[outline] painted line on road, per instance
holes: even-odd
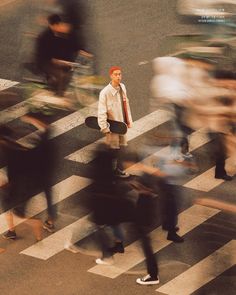
[[[79,219],[77,222],[73,223],[65,228],[65,233],[64,229],[60,230],[56,233],[45,239],[41,242],[34,245],[27,249],[22,252],[23,254],[46,260],[47,259],[56,254],[64,249],[67,237],[73,232],[77,233],[78,238],[73,237],[72,243],[76,242],[93,232],[93,228],[88,224],[88,231],[86,235],[83,231],[82,235],[80,232],[81,225]],[[201,130],[197,131],[192,135],[195,139],[195,144],[196,148],[201,146],[210,140],[204,136],[204,129]],[[169,147],[167,147],[144,159],[143,161],[153,159],[155,159],[155,156],[168,152]],[[48,252],[48,248],[51,248],[50,252]],[[160,235],[162,232],[162,230],[159,230]],[[162,239],[166,242],[165,238]],[[191,149],[194,150],[194,147]],[[135,166],[136,164],[132,165]]]
[[[97,114],[97,108],[98,102],[96,102],[75,112],[51,124],[52,129],[52,133],[50,137],[50,139],[54,138],[64,133],[69,131],[74,128],[84,124],[85,120],[86,117],[91,116],[96,116]]]
[[[182,186],[196,190],[207,192],[211,191],[212,190],[216,187],[225,182],[225,180],[221,179],[216,179],[215,176],[215,166],[214,166],[198,176],[193,179]],[[226,160],[226,165],[230,164],[232,161],[231,157]]]
[[[80,125],[84,124],[84,121],[87,116],[92,116],[96,115],[97,111],[97,101],[89,106],[81,109],[54,122],[50,125],[52,127],[52,131],[50,135],[50,139],[52,139],[65,133],[76,127],[80,126]],[[4,167],[0,169],[0,174],[1,182],[6,182],[5,179],[7,179],[6,172],[6,167]],[[30,137],[37,132],[33,132],[29,134],[16,141],[20,143],[26,141],[28,137]],[[21,115],[24,115],[24,111],[22,111]]]
[[[16,0],[1,0],[0,7],[2,7],[14,2],[18,1]]]
[[[88,117],[91,113],[91,115],[95,115],[97,112],[95,111],[97,107],[97,102],[96,102],[91,105],[87,107],[85,107],[72,114],[68,115],[68,119],[63,118],[52,124],[51,123],[52,127],[55,127],[55,134],[61,135],[67,127],[69,130],[79,125],[84,123],[84,120],[86,116],[86,112],[88,112]],[[27,99],[8,108],[0,112],[0,124],[5,124],[22,116],[23,116],[29,112],[29,104],[39,97],[43,99],[43,97],[50,99],[56,98],[58,101],[58,98],[53,96],[54,95],[46,95],[42,91],[42,94],[39,93]],[[81,118],[77,117],[77,115],[82,117]],[[63,124],[65,124],[63,129]]]
[[[80,191],[90,185],[92,181],[90,179],[74,175],[58,183],[52,187],[52,200],[53,204],[57,204],[68,197]],[[43,192],[41,192],[30,199],[26,207],[29,208],[27,216],[32,217],[38,214],[47,209],[46,198]],[[6,220],[6,212],[0,215],[0,222],[1,226],[0,230],[0,234],[8,230],[8,226]],[[25,221],[25,219],[21,219],[14,216],[14,222],[15,226]]]
[[[96,115],[97,111],[97,102],[96,102],[91,105],[87,107],[85,107],[77,111],[58,120],[49,125],[52,129],[50,136],[50,139],[56,138],[56,137],[61,135],[69,131],[74,128],[84,124],[85,118],[89,116],[93,116]],[[33,132],[19,139],[17,142],[21,143],[22,141],[24,142],[28,137],[37,132]]]
[[[25,100],[10,107],[0,112],[0,124],[5,124],[18,118],[22,116],[23,116],[29,112],[28,105],[28,100]]]
[[[39,259],[46,260],[64,250],[67,243],[73,244],[83,239],[96,231],[96,227],[90,220],[90,216],[86,215],[78,220],[37,243],[22,251],[21,254],[31,256]],[[96,266],[90,269],[89,272],[99,274],[107,277],[114,278],[141,262],[145,259],[140,250],[139,242],[137,241],[125,248],[125,256],[117,254],[115,256],[115,266]],[[209,208],[199,205],[194,205],[179,215],[179,224],[181,228],[180,234],[184,235],[219,212],[219,210]],[[163,232],[162,228],[159,227],[151,233],[151,237],[154,251],[156,252],[163,248],[171,243],[171,241],[166,240],[166,232]]]
[[[214,279],[225,271],[230,268],[236,264],[236,240],[232,240],[226,244],[213,253],[178,276],[164,285],[157,289],[156,291],[163,293],[167,295],[187,295],[191,294],[206,284]]]
[[[46,238],[39,242],[24,250],[19,253],[40,259],[46,260],[65,249],[66,243],[71,243],[73,244],[82,239],[93,233],[96,229],[95,225],[89,220],[89,215],[86,215],[75,222],[67,226]]]
[[[130,245],[125,248],[125,254],[115,254],[114,257],[115,261],[114,265],[97,265],[89,269],[88,272],[114,279],[120,275],[126,272],[133,267],[145,260],[144,256],[140,249],[139,240]],[[220,212],[219,210],[205,207],[200,205],[194,205],[180,214],[178,218],[178,223],[180,227],[180,235],[184,235],[192,230],[215,215]],[[152,242],[153,252],[156,253],[173,242],[166,240],[166,232],[163,231],[161,227],[159,227],[150,233],[150,237]]]
[[[166,111],[162,110],[158,110],[154,112],[149,114],[134,122],[132,128],[129,129],[127,135],[127,140],[129,141],[158,126],[166,122],[170,119],[170,113]],[[102,139],[96,141],[73,153],[66,157],[65,158],[69,160],[86,164],[90,162],[94,159],[94,155],[98,145],[102,142],[104,141],[103,137]]]
[[[189,147],[190,152],[192,152],[198,148],[211,141],[207,135],[206,129],[205,128],[201,128],[191,134],[190,143],[190,149]],[[147,157],[142,160],[141,163],[152,167],[157,167],[157,163],[159,158],[165,157],[171,154],[170,146],[167,146]],[[126,169],[126,172],[134,174],[139,174],[139,163],[137,163],[133,165]]]
[[[86,236],[87,236],[94,230],[88,224],[88,230],[87,234],[83,233],[80,233],[81,224],[79,219],[77,222],[68,226],[64,229],[60,230],[56,233],[45,239],[43,241],[32,246],[28,249],[24,250],[22,253],[26,255],[32,256],[36,258],[45,260],[48,259],[59,252],[63,250],[65,246],[66,240],[68,240],[68,236],[74,237],[70,243],[75,243]],[[201,130],[194,132],[192,136],[196,139],[193,141],[196,148],[208,142],[210,140],[203,135],[206,130],[202,129]],[[161,150],[142,160],[150,165],[150,161],[155,160],[156,156],[160,156],[169,152],[169,147],[166,147]],[[79,237],[76,239],[71,233],[73,230],[75,234]],[[130,167],[133,169],[138,163]],[[194,150],[194,147],[191,149]],[[47,250],[50,249],[50,252]],[[81,222],[83,223],[83,219]],[[85,221],[85,216],[84,219]]]
[[[16,85],[20,83],[19,82],[10,80],[2,79],[0,79],[0,91],[7,89]],[[1,2],[0,7],[2,4]]]

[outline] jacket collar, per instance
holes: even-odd
[[[111,92],[113,96],[117,94],[117,92],[120,92],[112,86],[110,82],[108,85]],[[120,86],[123,91],[124,91],[124,89],[122,84],[121,82]]]

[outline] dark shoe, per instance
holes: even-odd
[[[180,243],[184,242],[184,238],[179,236],[179,235],[175,233],[177,232],[168,232],[167,239],[168,240],[172,241],[176,243]]]
[[[162,225],[162,230],[167,231],[169,231],[168,227],[166,225]],[[179,231],[179,227],[177,225],[174,229],[175,232],[178,232]]]
[[[159,283],[159,279],[158,277],[156,278],[152,278],[149,274],[147,275],[146,276],[142,278],[138,278],[136,281],[136,283],[140,284],[141,285],[152,285],[157,284]]]
[[[9,230],[1,236],[5,239],[10,239],[15,240],[17,236],[16,237],[16,232],[15,231],[11,231]]]
[[[122,242],[116,242],[115,246],[110,248],[109,249],[110,252],[114,254],[117,253],[124,253],[124,247]]]
[[[121,178],[126,178],[130,177],[130,174],[126,173],[126,172],[121,170],[117,168],[114,173],[115,176]]]
[[[215,176],[216,179],[222,179],[226,181],[232,181],[233,179],[234,178],[226,174],[225,175],[219,176]]]
[[[45,221],[43,225],[43,228],[49,232],[52,233],[55,231],[55,228],[53,223],[49,223],[48,221]]]

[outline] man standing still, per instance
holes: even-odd
[[[131,113],[125,85],[121,83],[122,77],[122,73],[121,68],[117,66],[114,66],[110,68],[109,72],[111,80],[109,84],[101,91],[99,96],[98,113],[98,123],[101,129],[101,132],[106,135],[106,141],[107,145],[111,148],[114,153],[113,169],[114,173],[117,177],[124,178],[130,177],[123,169],[121,160],[121,156],[124,152],[124,147],[127,146],[127,142],[126,135],[122,135],[111,133],[107,119],[113,120],[126,123],[129,129],[131,127],[132,121]]]

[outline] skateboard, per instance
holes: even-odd
[[[108,119],[107,122],[109,123],[110,127],[110,132],[118,134],[123,135],[127,133],[127,125],[123,122],[122,122],[111,120]],[[98,118],[94,116],[90,116],[85,119],[85,125],[90,128],[98,130],[100,130],[100,128],[98,124]]]

